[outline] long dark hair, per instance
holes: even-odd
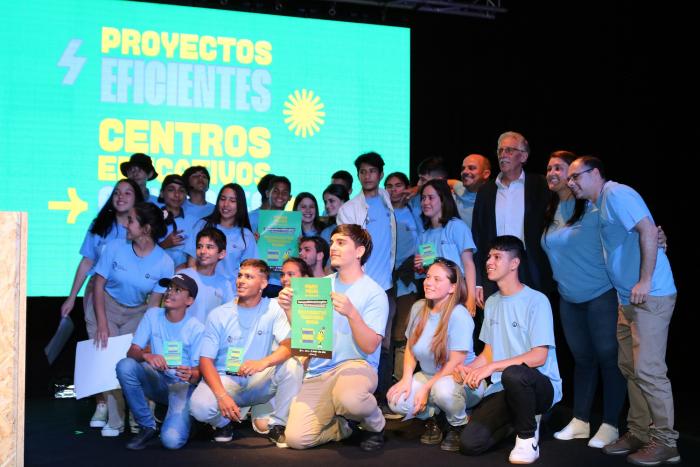
[[[550,200],[545,213],[544,223],[545,222],[544,234],[545,236],[553,222],[560,201],[557,195],[550,196]],[[566,222],[565,226],[570,226],[582,218],[585,210],[586,201],[582,199],[577,199],[575,203],[574,211],[571,217]],[[561,159],[569,166],[577,157],[573,152],[562,150],[558,150],[551,153],[548,160],[555,158]]]
[[[327,193],[338,198],[344,203],[349,200],[349,194],[348,190],[346,186],[341,184],[329,184],[323,192],[322,195],[322,199],[325,203],[325,196]],[[336,224],[336,216],[331,216],[329,215],[327,219],[328,225],[332,225]]]
[[[445,180],[441,179],[432,179],[423,185],[420,190],[421,198],[426,187],[430,186],[434,188],[441,200],[441,215],[439,221],[443,227],[453,218],[458,218],[458,212],[456,204],[452,196],[449,186]],[[430,219],[428,218],[421,212],[421,217],[423,220],[425,230],[431,228]]]
[[[129,179],[125,178],[118,181],[115,185],[109,198],[102,207],[95,218],[90,229],[90,233],[105,237],[110,233],[116,221],[116,211],[113,205],[113,198],[116,190],[120,183],[128,183],[134,191],[135,199],[135,204],[139,203],[144,201],[143,194],[137,183]]]
[[[326,227],[320,220],[319,216],[320,214],[317,201],[314,195],[308,192],[302,192],[297,195],[293,204],[293,210],[296,211],[300,203],[305,199],[309,199],[313,202],[315,209],[315,216],[313,222],[313,226],[317,233],[317,235]]]
[[[206,222],[204,228],[215,227],[220,224],[221,216],[219,209],[219,201],[223,192],[226,188],[233,190],[236,196],[236,205],[237,203],[236,213],[234,217],[234,227],[240,227],[241,239],[242,237],[245,246],[247,246],[243,229],[251,230],[251,226],[247,210],[247,205],[245,193],[240,185],[236,183],[230,183],[223,186],[220,190],[218,194],[215,208],[211,214],[203,218]]]
[[[134,205],[134,211],[136,215],[136,219],[140,226],[150,225],[150,229],[149,234],[155,243],[167,233],[167,229],[163,210],[154,204],[149,202],[141,202]]]

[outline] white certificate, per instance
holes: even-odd
[[[133,338],[132,333],[120,336],[109,338],[107,347],[103,349],[96,348],[93,339],[77,342],[74,381],[76,400],[106,391],[120,388],[116,375],[116,364],[125,357]]]

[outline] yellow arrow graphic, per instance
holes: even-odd
[[[67,219],[67,224],[74,224],[77,218],[80,214],[88,209],[88,204],[77,196],[76,188],[71,187],[67,188],[69,201],[48,201],[48,210],[65,210],[69,211]]]

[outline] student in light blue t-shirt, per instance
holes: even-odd
[[[470,363],[474,360],[473,341],[474,321],[462,304],[466,290],[464,279],[457,264],[445,258],[438,258],[428,269],[424,283],[425,300],[418,300],[412,308],[406,335],[408,342],[405,350],[403,376],[386,394],[392,410],[397,413],[428,420],[425,431],[421,437],[421,442],[425,444],[440,444],[441,449],[449,451],[459,451],[460,432],[468,421],[467,410],[479,403],[486,384],[471,389],[455,382],[452,374],[457,365]],[[440,410],[445,412],[450,427],[445,439],[434,418]],[[413,374],[418,363],[422,371]]]
[[[117,364],[116,373],[128,405],[140,429],[127,445],[127,449],[138,450],[145,448],[149,442],[157,436],[156,422],[148,404],[148,399],[169,406],[161,428],[161,441],[167,449],[179,449],[187,442],[190,430],[189,399],[200,376],[198,365],[200,340],[205,327],[195,318],[189,315],[188,307],[192,304],[198,293],[197,283],[186,274],[179,273],[169,279],[160,279],[159,284],[167,288],[163,302],[164,308],[150,308],[138,326],[127,356]]]
[[[193,269],[196,265],[196,234],[206,227],[216,227],[226,235],[226,255],[216,266],[217,272],[221,274],[231,283],[235,283],[238,273],[239,265],[243,260],[257,257],[257,250],[256,241],[249,223],[245,193],[240,185],[233,183],[223,185],[218,195],[216,208],[211,215],[202,219],[196,223],[193,229],[194,234],[187,239],[185,250],[188,256],[188,267]]]
[[[226,256],[226,237],[218,228],[210,227],[201,230],[196,237],[196,252],[195,267],[181,270],[181,272],[186,274],[193,278],[197,284],[199,292],[194,302],[188,309],[188,314],[197,318],[200,322],[205,323],[210,311],[217,307],[234,299],[235,295],[231,284],[216,268],[217,264]]]
[[[161,209],[149,202],[137,203],[129,212],[127,228],[127,242],[116,240],[107,245],[95,268],[95,281],[94,300],[97,328],[94,340],[97,347],[106,347],[110,336],[119,336],[134,333],[147,307],[159,306],[165,288],[157,284],[160,279],[172,277],[174,270],[172,259],[155,242],[164,235],[166,228]],[[102,429],[102,436],[118,436],[124,428],[124,413],[123,400],[118,390],[107,392],[108,422]]]
[[[319,215],[318,204],[316,198],[312,193],[306,192],[302,192],[296,195],[293,205],[292,210],[302,212],[302,237],[312,237],[319,236],[326,225],[321,222]]]
[[[162,183],[158,201],[163,204],[168,213],[166,220],[166,224],[168,228],[166,234],[159,242],[159,244],[173,260],[176,269],[181,269],[186,266],[187,260],[187,255],[185,251],[185,243],[187,238],[193,234],[194,223],[198,220],[198,218],[186,212],[183,207],[187,194],[184,179],[178,175],[171,174],[165,177]]]
[[[193,218],[195,222],[203,218],[212,214],[216,206],[206,200],[206,195],[209,189],[210,175],[206,167],[202,166],[191,166],[184,171],[182,175],[187,193],[188,197],[183,204],[185,215]]]
[[[551,306],[546,296],[521,283],[518,276],[518,268],[524,253],[523,242],[514,236],[498,236],[491,246],[486,264],[487,277],[497,284],[499,291],[489,297],[486,303],[480,338],[486,347],[471,364],[457,366],[454,374],[455,380],[475,389],[489,376],[492,382],[461,435],[461,452],[468,455],[477,455],[491,448],[503,439],[512,429],[516,435],[516,443],[509,456],[510,463],[533,463],[539,456],[539,417],[562,398],[562,385],[557,363]]]
[[[678,432],[674,427],[674,406],[672,390],[665,361],[669,328],[676,302],[676,289],[669,261],[663,249],[658,246],[658,230],[648,209],[640,195],[629,186],[606,180],[603,164],[597,157],[585,156],[574,160],[569,169],[568,184],[577,198],[586,199],[598,209],[599,229],[607,271],[619,297],[621,308],[618,318],[617,337],[619,348],[618,364],[627,381],[630,404],[628,415],[628,432],[617,440],[602,449],[607,455],[628,455],[627,461],[640,465],[652,465],[681,462],[677,447]]]
[[[374,451],[383,448],[385,420],[373,394],[377,384],[377,371],[380,349],[388,314],[388,299],[383,289],[363,271],[362,266],[371,254],[373,247],[369,233],[356,224],[343,224],[338,226],[331,238],[331,264],[338,272],[332,276],[333,330],[333,349],[331,359],[311,358],[303,384],[290,409],[286,435],[287,444],[294,449],[305,449],[332,441],[339,441],[350,436],[352,431],[346,420],[359,421],[364,429],[364,438],[360,445],[363,450]],[[278,298],[280,306],[289,314],[294,294],[292,288],[284,288]]]
[[[128,214],[135,204],[143,201],[143,196],[139,187],[133,180],[123,179],[116,184],[108,201],[104,204],[95,218],[86,234],[80,250],[81,259],[76,271],[70,293],[61,307],[61,313],[62,317],[68,316],[74,307],[77,296],[87,278],[89,278],[83,297],[83,307],[88,337],[94,340],[97,329],[97,322],[94,309],[94,287],[95,281],[94,268],[107,245],[114,240],[120,239],[125,242],[127,234],[126,227],[128,220]],[[96,396],[97,407],[90,421],[90,427],[101,428],[107,424],[107,405],[101,393]]]
[[[449,259],[458,265],[465,277],[467,292],[464,304],[473,317],[476,313],[476,271],[473,256],[476,251],[476,247],[469,228],[458,216],[457,208],[446,180],[434,179],[425,183],[421,188],[420,193],[422,214],[421,215],[424,231],[419,234],[418,245],[432,245],[435,255]],[[415,253],[414,264],[417,272],[421,273],[424,269],[424,261],[421,254]]]
[[[271,270],[263,260],[249,259],[241,263],[237,284],[239,298],[213,310],[207,320],[201,348],[200,369],[204,380],[195,391],[191,400],[191,413],[195,419],[209,424],[215,428],[214,439],[218,442],[227,442],[232,439],[235,427],[233,422],[240,422],[246,415],[244,408],[272,402],[273,411],[269,416],[267,437],[279,447],[286,447],[284,435],[290,405],[300,386],[303,376],[303,369],[297,360],[291,358],[291,329],[285,313],[275,300],[261,296]]]

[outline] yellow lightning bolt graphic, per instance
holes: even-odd
[[[68,210],[67,224],[74,224],[77,218],[80,214],[88,209],[88,203],[79,198],[79,197],[75,188],[71,187],[67,189],[69,201],[48,201],[48,210]]]

